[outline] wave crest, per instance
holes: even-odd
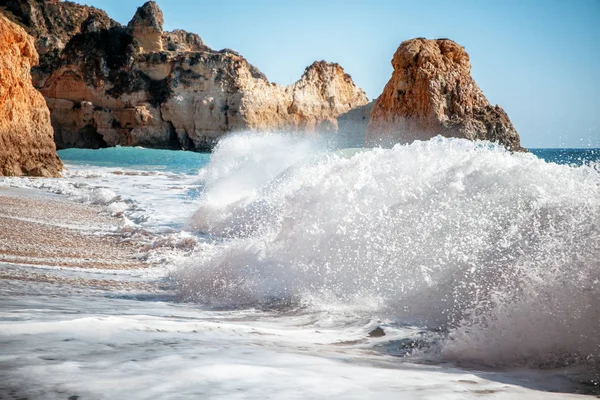
[[[600,175],[592,166],[572,167],[545,162],[530,154],[512,154],[497,145],[441,138],[385,149],[326,151],[314,140],[300,140],[278,135],[238,135],[222,140],[203,176],[207,186],[191,225],[217,240],[198,249],[191,261],[174,273],[183,299],[219,305],[238,306],[280,300],[296,301],[318,308],[320,298],[355,307],[356,312],[367,312],[405,323],[449,331],[443,351],[450,358],[512,364],[530,359],[547,362],[549,357],[600,358]]]

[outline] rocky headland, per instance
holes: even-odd
[[[155,2],[147,2],[139,9],[126,27],[108,17],[103,11],[69,2],[34,0],[7,0],[4,10],[12,19],[22,24],[36,39],[36,45],[43,56],[42,65],[33,71],[35,85],[45,97],[51,113],[58,148],[75,147],[95,148],[119,145],[199,150],[209,150],[224,133],[241,130],[336,131],[338,115],[368,103],[367,97],[339,65],[322,61],[313,63],[295,84],[284,86],[272,83],[255,67],[234,51],[227,49],[216,51],[206,46],[198,35],[179,30],[163,32],[163,14]]]
[[[0,84],[0,176],[34,176],[53,177],[58,176],[62,168],[62,164],[56,153],[52,127],[50,123],[50,114],[43,97],[32,85],[31,68],[38,63],[38,57],[33,40],[23,29],[0,14]]]
[[[491,105],[471,76],[469,57],[463,47],[448,39],[428,40],[420,38],[402,42],[392,60],[394,71],[382,94],[372,103],[339,64],[318,61],[309,66],[298,81],[288,86],[274,84],[237,52],[229,49],[214,50],[205,45],[199,35],[180,30],[165,33],[163,14],[157,4],[151,1],[140,7],[126,27],[111,19],[104,11],[67,1],[47,0],[4,0],[0,12],[26,29],[34,38],[40,57],[39,65],[32,64],[31,73],[34,85],[43,95],[50,110],[55,142],[58,148],[78,147],[96,148],[120,145],[209,151],[226,132],[245,130],[273,130],[295,132],[338,132],[337,140],[352,146],[383,146],[429,139],[437,135],[498,142],[515,151],[523,150],[518,134],[502,107]]]
[[[373,106],[366,132],[365,144],[371,146],[388,146],[398,143],[409,143],[415,140],[427,140],[437,135],[475,140],[487,140],[500,143],[513,151],[524,151],[520,144],[520,138],[504,110],[500,107],[489,102],[471,76],[471,66],[468,54],[463,47],[448,39],[429,40],[421,38],[404,41],[397,50],[392,59],[393,74],[383,91]]]

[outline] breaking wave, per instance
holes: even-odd
[[[577,167],[548,163],[531,154],[513,154],[491,143],[439,138],[386,149],[329,150],[316,139],[295,139],[279,135],[242,134],[223,139],[201,176],[206,187],[190,225],[210,238],[174,273],[182,299],[220,306],[247,306],[282,301],[300,304],[313,310],[330,311],[337,305],[358,314],[444,332],[440,352],[447,360],[465,360],[497,365],[551,365],[579,362],[599,363],[600,357],[600,175],[593,165]]]

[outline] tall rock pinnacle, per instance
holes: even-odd
[[[128,27],[131,31],[134,38],[144,52],[155,52],[163,50],[162,38],[164,21],[162,12],[158,6],[154,1],[148,1],[138,9],[132,20],[128,23]]]
[[[514,151],[524,150],[520,145],[520,138],[507,115],[502,108],[490,104],[471,76],[471,66],[468,54],[463,47],[448,39],[429,40],[421,38],[404,41],[394,55],[392,62],[394,71],[382,94],[376,101],[371,114],[365,141],[366,145],[379,145],[388,146],[397,143],[409,143],[415,140],[427,140],[437,135],[475,140],[488,140],[499,143]]]

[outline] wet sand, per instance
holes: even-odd
[[[130,292],[155,293],[160,289],[157,283],[134,278],[121,274],[129,270],[133,272],[151,266],[142,260],[145,255],[144,246],[123,239],[119,232],[120,219],[110,215],[100,206],[81,204],[63,197],[32,189],[0,187],[0,280],[2,284],[2,293],[29,293],[34,286],[38,288],[37,292],[71,293],[90,289],[116,293]],[[30,399],[8,381],[0,384],[0,399]],[[75,399],[79,397],[66,395],[66,399]]]
[[[108,215],[101,207],[83,204],[32,189],[20,189],[0,187],[0,263],[8,264],[112,270],[133,269],[143,268],[145,265],[140,259],[143,250],[134,243],[125,241],[118,235],[119,219]],[[0,271],[0,278],[8,278],[5,271]]]

